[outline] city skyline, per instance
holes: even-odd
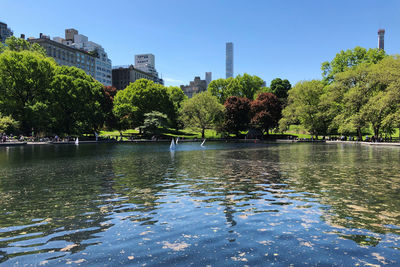
[[[301,3],[290,1],[290,5],[281,3],[266,3],[262,1],[255,1],[249,6],[237,1],[223,1],[216,3],[210,1],[200,6],[190,1],[145,1],[117,1],[126,8],[122,9],[105,1],[95,1],[100,5],[94,5],[90,1],[83,3],[76,1],[61,2],[54,6],[43,0],[33,2],[4,0],[1,7],[8,11],[1,14],[0,21],[7,23],[17,37],[23,33],[28,37],[38,36],[41,31],[52,38],[58,36],[66,28],[77,28],[95,42],[103,46],[115,66],[131,64],[131,59],[135,54],[151,53],[157,57],[157,72],[163,77],[166,85],[176,85],[187,84],[196,76],[202,75],[206,71],[212,72],[214,79],[225,78],[225,44],[232,41],[235,45],[235,76],[244,72],[261,77],[267,84],[276,77],[287,79],[293,84],[301,80],[321,78],[320,64],[324,61],[330,60],[341,50],[351,49],[357,46],[377,48],[377,30],[381,28],[385,29],[385,51],[389,54],[400,53],[400,23],[396,16],[400,10],[400,3],[395,1],[361,1],[326,3],[315,2]],[[115,19],[102,21],[96,14],[105,9],[111,14],[119,14]],[[202,19],[196,22],[190,19],[192,9],[205,14]],[[75,5],[80,5],[73,13],[63,14],[62,10]],[[149,13],[131,12],[133,10],[150,10],[152,21],[144,20]],[[224,12],[228,2],[231,10],[229,14]],[[135,20],[131,19],[134,14]]]

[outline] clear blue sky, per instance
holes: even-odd
[[[246,73],[259,76],[268,82],[277,77],[286,78],[293,84],[299,81],[321,77],[320,65],[322,61],[330,60],[341,50],[361,46],[374,49],[377,45],[377,32],[379,28],[386,28],[385,49],[388,54],[400,54],[400,1],[394,0],[322,1],[295,0],[279,1],[259,0],[255,1],[217,0],[198,1],[186,0],[96,0],[77,1],[47,0],[0,0],[0,20],[8,24],[17,36],[24,32],[28,36],[38,36],[40,32],[52,36],[64,36],[64,28],[74,28],[105,48],[114,65],[126,65],[134,63],[134,54],[153,53],[156,58],[156,68],[166,81],[166,85],[175,85],[186,84],[196,76],[204,77],[205,71],[212,71],[213,79],[225,77],[225,43],[230,41],[234,42],[234,75]]]

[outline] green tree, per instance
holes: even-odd
[[[284,102],[285,102],[288,96],[288,92],[291,88],[291,86],[290,82],[286,79],[283,80],[279,78],[277,78],[272,80],[270,85],[271,91],[271,92]]]
[[[238,87],[239,87],[239,85],[235,86],[234,87],[235,79],[231,77],[230,78],[224,79],[218,79],[211,81],[209,85],[208,86],[208,91],[218,99],[219,103],[223,104],[229,96],[236,94],[237,92],[232,91],[233,88]]]
[[[384,50],[374,49],[366,49],[358,46],[353,49],[350,49],[345,51],[341,51],[335,56],[331,62],[326,61],[322,63],[321,67],[323,79],[325,82],[329,83],[333,82],[337,74],[362,63],[366,63],[375,64],[384,58],[386,55]]]
[[[386,131],[386,132],[390,134],[394,132],[394,128],[399,128],[399,140],[400,138],[400,80],[394,82],[389,86],[385,95],[382,100],[381,104],[385,109],[386,113],[382,121],[382,126]]]
[[[368,86],[375,88],[371,96],[361,110],[362,115],[366,122],[370,123],[376,138],[382,133],[390,134],[394,132],[394,128],[400,128],[400,122],[399,118],[400,108],[400,58],[397,56],[388,56],[377,64],[370,67],[370,71],[368,77]]]
[[[324,83],[318,80],[313,80],[311,81],[303,81],[298,83],[289,91],[288,104],[283,111],[283,117],[279,122],[281,130],[285,130],[290,124],[300,124],[313,135],[326,135],[328,131],[329,121],[328,123],[324,112],[321,108],[321,98],[324,93]]]
[[[256,92],[260,90],[264,82],[260,77],[254,75],[254,76],[248,75],[250,74],[245,73],[243,76],[239,75],[235,78],[241,86],[238,88],[239,94],[235,94],[238,96],[245,97],[249,99],[249,100],[253,100],[253,98]]]
[[[0,133],[13,134],[14,134],[19,131],[18,130],[19,126],[19,122],[15,121],[11,116],[2,116],[0,113]]]
[[[18,52],[25,51],[29,51],[36,52],[43,55],[44,57],[46,54],[46,50],[38,44],[34,43],[33,44],[24,39],[20,38],[16,38],[15,36],[10,36],[12,37],[7,38],[5,42],[6,46],[6,50]]]
[[[187,97],[184,93],[182,89],[180,87],[172,86],[168,86],[170,87],[166,87],[168,94],[175,107],[178,109],[180,108],[183,101],[187,99]]]
[[[88,75],[82,70],[75,67],[62,66],[57,68],[51,87],[50,97],[53,132],[60,134],[79,134],[96,130],[103,126],[104,120],[104,115],[101,108],[101,103],[103,100],[103,85]]]
[[[103,97],[101,103],[101,109],[104,116],[105,124],[105,126],[109,129],[115,129],[118,127],[117,122],[117,120],[113,112],[114,100],[116,93],[117,95],[117,90],[115,87],[111,86],[104,86],[103,89]]]
[[[386,116],[390,113],[390,105],[388,99],[387,100],[388,95],[386,92],[382,91],[368,99],[368,102],[361,108],[360,112],[362,117],[364,121],[370,123],[374,132],[375,139],[379,137],[382,126],[383,121]]]
[[[218,99],[209,92],[202,92],[183,102],[182,107],[180,112],[181,116],[181,119],[186,127],[195,128],[200,129],[202,134],[202,138],[204,138],[204,134],[206,129],[211,129],[215,128],[222,122],[223,118],[224,110],[224,106],[218,102]]]
[[[256,93],[259,92],[262,87],[263,83],[264,83],[262,79],[257,76],[252,76],[246,73],[243,76],[239,75],[235,78],[220,79],[214,80],[210,83],[208,87],[208,91],[213,95],[217,97],[218,101],[222,104],[224,104],[227,98],[231,96],[245,97],[251,100],[255,97]]]
[[[8,50],[0,54],[0,111],[5,115],[10,115],[16,120],[20,122],[22,132],[26,134],[31,132],[32,128],[35,132],[45,130],[48,126],[49,122],[48,109],[49,105],[48,96],[51,82],[52,82],[56,65],[55,60],[45,57],[43,54],[31,51],[23,51],[19,52]]]
[[[173,120],[175,115],[175,108],[166,87],[145,79],[140,79],[131,84],[124,90],[118,92],[114,100],[114,113],[119,121],[122,128],[133,127],[137,127],[143,125],[145,116],[144,115],[153,111],[159,111],[167,115],[170,120]]]
[[[362,138],[362,132],[364,131],[367,124],[360,112],[362,107],[368,100],[373,89],[368,82],[368,76],[370,71],[369,64],[364,63],[337,74],[334,82],[326,88],[326,97],[330,102],[328,111],[333,118],[330,128],[335,130],[341,134],[351,134],[355,133],[359,138]]]
[[[362,138],[362,133],[371,126],[374,130],[374,134],[377,138],[382,128],[382,121],[386,116],[390,109],[386,95],[388,89],[392,83],[400,79],[400,75],[399,71],[400,65],[400,60],[392,57],[387,57],[376,64],[363,63],[347,70],[336,75],[335,80],[329,87],[328,92],[331,98],[331,110],[335,110],[336,115],[333,120],[332,127],[336,127],[339,133],[356,133],[359,138]]]
[[[168,119],[167,115],[157,111],[152,111],[154,112],[147,113],[143,116],[145,116],[144,122],[142,127],[141,125],[141,129],[143,129],[143,132],[147,134],[159,134],[161,131],[161,129],[168,127]]]
[[[187,96],[186,96],[181,88],[172,86],[168,86],[170,87],[166,87],[169,97],[173,104],[174,108],[174,114],[172,118],[170,119],[171,121],[171,126],[175,128],[178,128],[178,123],[179,111],[183,102],[183,101],[187,99]]]

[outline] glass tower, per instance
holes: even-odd
[[[226,78],[233,77],[233,44],[232,42],[228,42],[227,44],[226,42]]]
[[[384,50],[384,38],[385,30],[383,29],[379,29],[378,34],[378,47],[380,50]]]

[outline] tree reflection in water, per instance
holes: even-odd
[[[69,263],[84,260],[92,264],[107,262],[111,264],[173,264],[179,259],[182,264],[203,263],[218,263],[232,261],[248,261],[249,265],[256,265],[262,262],[274,262],[280,250],[286,250],[283,263],[331,263],[336,261],[340,252],[351,247],[354,251],[364,247],[398,247],[400,204],[398,197],[400,182],[399,149],[351,146],[298,144],[290,145],[268,145],[214,144],[210,141],[204,150],[189,144],[179,145],[176,151],[170,152],[167,145],[96,145],[11,148],[0,152],[0,204],[3,209],[0,214],[0,262],[14,263],[31,255],[37,255],[45,262]],[[342,259],[338,264],[356,264],[364,261],[373,262],[369,256]],[[324,254],[318,244],[329,244],[329,254]],[[342,239],[353,240],[356,247],[337,241]],[[313,256],[315,251],[321,252],[321,258]],[[395,252],[384,250],[389,255]],[[311,249],[310,255],[305,249]]]

